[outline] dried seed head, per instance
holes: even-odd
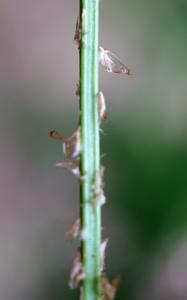
[[[74,42],[76,42],[79,48],[80,44],[81,37],[80,28],[80,24],[79,17],[77,17],[76,26],[74,36]]]
[[[49,132],[49,135],[52,139],[57,140],[63,143],[67,140],[62,136],[55,130],[53,130]]]
[[[94,199],[92,199],[91,203],[95,209],[97,205],[100,206],[104,205],[106,202],[106,197],[105,197],[103,189],[104,189],[104,182],[103,180],[105,168],[102,164],[99,170],[99,174],[97,177],[96,175],[97,181],[92,187],[94,194],[96,195]]]
[[[77,287],[84,278],[85,276],[83,270],[81,255],[80,249],[78,248],[74,259],[73,261],[73,265],[70,274],[69,285],[71,289],[73,289]]]
[[[97,205],[102,206],[106,203],[106,195],[105,197],[104,192],[102,192],[97,198]]]
[[[80,239],[81,240],[85,240],[86,238],[86,228],[81,228],[80,219],[77,219],[72,225],[70,228],[66,233],[67,238],[71,240],[76,239],[78,236]]]
[[[79,156],[81,152],[81,147],[80,130],[80,126],[77,127],[77,128],[70,138],[66,138],[62,136],[55,130],[50,131],[49,134],[50,137],[61,142],[62,144],[63,151],[66,156],[67,157],[71,158],[75,158]]]
[[[104,188],[104,176],[105,168],[102,164],[100,167],[100,184],[101,188]]]
[[[82,41],[82,36],[87,33],[83,31],[81,27],[81,23],[83,26],[85,15],[85,9],[83,9],[81,15],[80,19],[78,16],[77,18],[75,31],[74,36],[74,40],[78,46],[78,50],[79,49],[81,44],[84,45],[84,41]]]
[[[71,172],[76,178],[80,179],[80,162],[78,161],[75,161],[71,162],[60,162],[56,163],[56,167],[61,167]]]
[[[127,66],[123,64],[119,58],[113,53],[112,52],[101,47],[99,47],[99,60],[100,62],[104,67],[107,72],[109,72],[123,74],[131,75],[132,73],[132,72]]]
[[[103,241],[102,242],[100,246],[100,261],[101,271],[103,271],[105,266],[105,260],[106,254],[105,256],[106,250],[106,248],[109,240],[108,238]]]
[[[95,198],[91,200],[91,205],[92,203],[94,210],[96,207],[97,206],[103,206],[106,202],[106,198],[104,194],[103,189]]]
[[[104,94],[100,91],[98,95],[98,99],[99,113],[100,121],[102,121],[106,120],[107,116],[106,118],[106,103],[105,99]]]
[[[81,152],[81,144],[80,131],[80,127],[79,125],[71,137],[67,139],[65,143],[63,143],[63,150],[64,154],[68,157],[74,158],[79,156]]]
[[[104,177],[105,167],[102,165],[101,165],[99,170],[99,174],[97,184],[96,182],[95,191],[97,195],[98,193],[98,195],[102,193],[103,193],[104,185]]]
[[[117,290],[118,287],[120,282],[120,278],[118,277],[112,280],[112,282],[110,283],[105,274],[102,278],[102,284],[104,300],[113,300],[116,294]]]
[[[67,235],[68,239],[72,240],[76,238],[80,235],[80,219],[77,219],[72,225],[68,231],[66,233],[66,237]]]

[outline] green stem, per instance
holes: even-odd
[[[82,143],[81,166],[81,173],[83,177],[81,187],[81,221],[85,234],[82,244],[82,254],[83,266],[85,277],[82,284],[83,300],[101,300],[101,281],[100,258],[101,228],[101,210],[99,205],[94,205],[93,200],[96,196],[96,189],[100,174],[100,153],[99,130],[98,101],[97,102],[98,94],[98,41],[99,5],[99,0],[80,0],[81,37],[80,52],[80,100],[81,122],[81,139]]]

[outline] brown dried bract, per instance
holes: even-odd
[[[102,300],[113,300],[115,297],[117,290],[118,287],[120,282],[120,278],[119,277],[115,278],[111,281],[111,284],[109,281],[107,277],[105,276],[107,275],[103,275],[102,280],[103,297],[104,299]]]
[[[73,264],[70,274],[69,284],[70,288],[74,289],[74,288],[78,287],[78,286],[82,280],[83,280],[85,276],[83,270],[81,254],[79,247],[76,252],[75,259],[74,257]]]
[[[106,103],[105,99],[104,94],[100,91],[98,95],[98,99],[99,113],[100,121],[102,121],[106,120],[107,116],[106,115]]]
[[[108,50],[103,49],[105,48],[99,47],[99,60],[100,62],[104,67],[106,71],[112,73],[116,73],[123,74],[132,75],[132,71],[125,65],[123,63],[115,54]]]
[[[49,135],[52,139],[60,141],[63,143],[67,140],[62,136],[55,130],[53,130],[49,132]]]
[[[100,206],[104,205],[106,202],[106,198],[104,194],[104,182],[103,180],[105,168],[102,164],[99,171],[99,176],[97,176],[98,180],[96,184],[93,185],[93,189],[95,194],[96,195],[94,199],[92,199],[91,204],[93,205],[94,209],[97,205]]]
[[[66,157],[75,158],[79,156],[81,152],[81,145],[80,130],[80,126],[77,127],[77,128],[70,138],[66,138],[62,136],[55,130],[50,131],[49,134],[50,137],[61,142],[63,147],[63,151],[66,156]]]
[[[81,29],[81,24],[83,24],[85,13],[85,9],[83,9],[80,19],[78,16],[77,18],[75,31],[74,36],[74,40],[78,46],[79,49],[81,44],[84,45],[84,41],[82,40],[82,36],[87,33],[85,32]]]
[[[63,143],[63,150],[66,156],[69,157],[74,158],[80,155],[81,151],[81,144],[80,131],[80,127],[79,125],[73,134],[70,138],[67,138],[65,143]]]
[[[80,163],[78,159],[77,161],[69,162],[60,162],[56,163],[56,167],[61,167],[71,172],[76,178],[80,179]]]
[[[101,271],[103,271],[105,267],[105,262],[106,252],[106,248],[109,240],[108,238],[104,240],[103,240],[100,246],[100,261]]]
[[[92,204],[95,209],[96,207],[97,206],[103,206],[106,202],[106,195],[105,197],[104,193],[102,189],[99,194],[93,199],[92,198],[91,204]]]
[[[104,185],[104,176],[105,168],[102,164],[100,167],[99,173],[98,182],[96,186],[95,190],[98,195],[102,193],[103,193]]]
[[[80,230],[81,232],[80,227],[80,219],[77,219],[72,225],[68,231],[66,233],[66,237],[67,235],[68,239],[72,240],[76,238],[80,235]]]
[[[104,187],[104,182],[103,178],[104,178],[105,167],[102,165],[101,164],[99,171],[98,171],[99,173],[97,177],[96,175],[97,179],[97,182],[93,185],[93,189],[96,195],[99,194]]]
[[[100,186],[103,190],[104,186],[104,177],[105,167],[102,165],[101,164],[100,171]]]
[[[74,40],[77,44],[79,48],[80,45],[81,35],[80,28],[80,24],[79,17],[77,17],[76,26],[74,36]]]

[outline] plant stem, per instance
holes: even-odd
[[[99,205],[94,205],[93,200],[97,195],[96,187],[100,181],[100,151],[99,130],[98,99],[98,86],[98,34],[99,12],[99,0],[80,0],[80,29],[81,33],[80,52],[80,96],[81,128],[82,153],[81,156],[81,174],[83,177],[81,185],[80,202],[81,221],[85,234],[81,247],[82,251],[82,260],[85,277],[82,286],[83,300],[101,300],[101,279],[100,256],[101,230],[101,210]]]

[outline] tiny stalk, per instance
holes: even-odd
[[[84,276],[82,283],[82,298],[85,300],[101,300],[101,261],[100,256],[101,234],[101,205],[93,205],[93,201],[97,198],[98,190],[98,185],[100,182],[100,140],[99,133],[100,123],[98,109],[98,100],[99,88],[98,83],[99,77],[98,72],[99,57],[98,34],[99,12],[99,0],[81,0],[80,3],[80,64],[80,112],[81,140],[82,144],[81,155],[81,175],[84,179],[81,181],[80,196],[80,212],[81,226],[84,230],[85,233],[81,243],[82,261]]]
[[[61,167],[69,171],[80,180],[80,217],[73,224],[66,234],[69,239],[74,239],[78,237],[81,241],[81,245],[77,249],[70,274],[69,287],[75,288],[81,285],[81,293],[80,300],[113,300],[119,283],[119,278],[113,279],[110,283],[104,271],[105,265],[105,252],[108,241],[108,238],[101,242],[101,207],[106,201],[103,189],[104,187],[103,179],[104,173],[104,167],[100,165],[100,123],[106,119],[106,106],[104,94],[99,89],[99,61],[107,72],[112,73],[131,75],[132,71],[112,52],[103,48],[98,46],[99,22],[99,0],[80,0],[80,14],[77,19],[74,40],[78,44],[80,63],[80,78],[76,89],[75,94],[80,97],[80,119],[76,128],[72,135],[68,138],[61,135],[55,130],[49,131],[49,136],[55,140],[61,142],[64,155],[70,161],[63,161],[56,163],[56,167]]]

